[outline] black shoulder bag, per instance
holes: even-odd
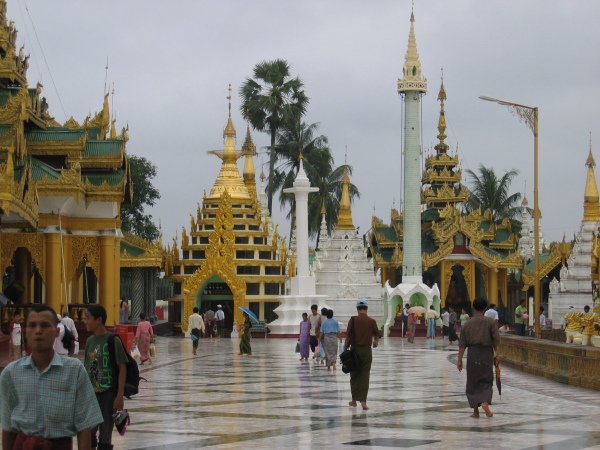
[[[340,354],[340,358],[342,365],[342,369],[343,373],[349,373],[353,371],[359,367],[360,363],[358,356],[353,348],[354,343],[355,339],[355,326],[354,321],[355,317],[353,316],[351,319],[352,324],[350,348]]]

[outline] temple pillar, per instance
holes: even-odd
[[[19,298],[19,304],[26,304],[30,302],[30,283],[29,283],[31,275],[31,260],[30,255],[27,249],[23,247],[19,247],[15,253],[17,275],[17,279],[23,288],[23,291]]]
[[[507,270],[503,268],[499,275],[499,280],[500,292],[499,305],[503,307],[508,305],[508,283]]]
[[[53,309],[57,312],[60,312],[62,304],[66,302],[65,298],[63,302],[64,292],[62,282],[61,246],[61,237],[59,233],[48,233],[45,235],[46,255],[45,263],[46,267],[45,288],[46,286],[45,304]]]
[[[493,304],[498,305],[498,272],[493,269],[489,271],[489,283],[488,302]]]
[[[150,303],[151,315],[154,318],[156,318],[156,289],[157,269],[153,268],[148,268],[149,276],[149,290],[148,295]]]
[[[131,323],[136,325],[139,321],[139,316],[144,310],[144,268],[132,268],[132,272],[131,297]]]
[[[99,235],[100,257],[100,271],[99,282],[98,303],[105,308],[107,315],[106,326],[112,326],[116,324],[118,316],[115,316],[115,310],[114,306],[115,302],[114,293],[115,293],[114,280],[114,272],[120,270],[115,265],[115,239],[114,235]]]

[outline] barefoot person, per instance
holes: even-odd
[[[372,347],[377,348],[380,336],[379,331],[376,321],[367,315],[368,308],[368,304],[366,300],[358,300],[356,308],[358,314],[350,319],[347,328],[344,350],[348,350],[351,345],[356,352],[360,362],[359,367],[350,373],[350,382],[352,397],[352,401],[349,402],[349,406],[355,407],[359,401],[363,409],[367,411],[367,398],[369,387],[370,371],[372,363]]]
[[[479,406],[481,406],[488,418],[493,416],[489,406],[492,400],[493,390],[493,364],[494,352],[498,347],[500,339],[495,319],[483,316],[488,303],[485,299],[479,298],[472,301],[475,312],[474,317],[466,323],[461,331],[457,366],[458,370],[462,372],[463,364],[462,360],[466,348],[469,348],[467,356],[467,373],[466,394],[469,404],[473,409],[472,418],[479,418]]]
[[[252,328],[251,320],[248,314],[245,312],[243,313],[244,319],[244,323],[242,326],[242,333],[239,345],[239,355],[246,355],[251,356],[252,354],[250,339],[251,339],[251,326]]]
[[[309,344],[310,340],[310,323],[308,320],[308,313],[302,313],[302,321],[300,322],[299,335],[299,343],[300,357],[301,355],[300,361],[307,361],[309,356],[310,348]]]

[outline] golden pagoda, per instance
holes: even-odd
[[[81,125],[72,117],[62,126],[51,116],[39,82],[33,89],[28,86],[27,73],[29,56],[25,56],[22,48],[17,52],[16,31],[13,22],[8,23],[6,0],[0,0],[0,215],[1,223],[0,244],[0,269],[4,277],[3,292],[16,304],[4,309],[2,320],[6,322],[15,306],[26,312],[32,303],[46,303],[60,313],[68,309],[76,320],[80,317],[75,306],[95,301],[104,306],[108,314],[107,324],[112,325],[118,316],[118,300],[120,296],[120,244],[121,240],[119,212],[121,204],[131,201],[132,191],[126,153],[127,129],[118,136],[110,116],[107,93],[101,110],[93,118],[87,117]]]
[[[231,95],[229,95],[229,113],[224,133],[224,149],[207,152],[219,157],[222,161],[219,174],[209,194],[205,194],[195,216],[191,218],[189,230],[183,226],[181,241],[181,255],[176,243],[166,262],[166,278],[173,280],[175,297],[168,299],[178,305],[176,316],[183,330],[187,329],[187,321],[195,306],[202,311],[221,305],[225,314],[225,333],[232,330],[234,321],[241,325],[243,321],[241,307],[250,308],[262,320],[271,321],[273,311],[279,304],[277,297],[285,294],[285,283],[288,279],[285,243],[280,240],[276,229],[272,231],[269,217],[265,212],[257,195],[253,157],[257,153],[248,128],[241,153],[235,149],[236,132],[231,117]],[[244,156],[243,178],[240,173],[236,160]]]

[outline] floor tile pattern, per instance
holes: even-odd
[[[113,441],[117,449],[182,449],[211,448],[228,449],[251,448],[279,449],[340,448],[345,450],[370,448],[461,449],[526,449],[567,450],[600,448],[600,393],[539,378],[507,368],[502,368],[502,396],[494,395],[493,418],[472,419],[464,393],[466,374],[458,372],[455,366],[457,347],[439,339],[433,341],[418,337],[413,345],[401,338],[386,338],[375,351],[367,411],[346,406],[350,398],[349,377],[340,371],[330,372],[313,361],[300,362],[293,339],[252,339],[253,357],[237,356],[237,341],[226,339],[201,340],[197,357],[191,354],[191,340],[177,337],[157,338],[158,355],[151,367],[141,366],[141,373],[148,381],[141,384],[140,394],[126,402],[132,421],[124,437],[113,433]]]

